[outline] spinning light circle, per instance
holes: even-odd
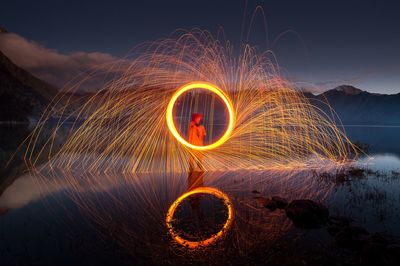
[[[234,215],[233,207],[231,202],[228,196],[219,190],[214,188],[208,187],[200,187],[187,192],[186,192],[173,202],[169,209],[167,213],[166,220],[166,224],[169,232],[174,240],[178,243],[189,248],[194,248],[202,246],[206,246],[216,241],[222,237],[229,229],[232,223]],[[204,240],[196,241],[190,241],[183,238],[178,235],[173,228],[172,223],[173,217],[176,209],[182,202],[186,198],[192,195],[197,194],[201,194],[211,194],[212,195],[222,200],[228,211],[228,217],[223,227],[219,232]]]
[[[229,137],[232,132],[234,125],[234,115],[233,106],[229,98],[221,89],[216,86],[212,84],[201,82],[193,82],[185,85],[177,90],[173,95],[168,105],[166,113],[166,118],[168,127],[173,136],[182,144],[192,149],[199,150],[208,150],[213,149],[221,145],[227,141]],[[184,93],[193,89],[203,89],[208,90],[214,93],[219,96],[226,106],[229,115],[229,119],[227,128],[223,135],[218,140],[211,144],[203,146],[194,145],[185,140],[180,134],[177,130],[174,123],[173,115],[173,111],[175,103],[180,96]]]

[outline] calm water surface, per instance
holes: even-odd
[[[216,262],[224,256],[237,261],[263,246],[273,245],[278,239],[296,237],[305,232],[295,228],[281,210],[270,212],[253,199],[258,195],[266,197],[278,195],[288,200],[308,198],[323,203],[330,209],[330,214],[351,217],[357,225],[364,227],[371,232],[381,232],[400,237],[400,152],[400,127],[346,127],[346,132],[353,142],[368,144],[370,157],[359,158],[359,166],[370,169],[362,176],[349,176],[345,181],[332,178],[323,178],[316,171],[278,172],[265,171],[261,172],[230,172],[208,173],[196,176],[184,174],[168,175],[135,175],[116,173],[95,176],[83,171],[68,173],[61,171],[43,171],[39,173],[25,173],[22,154],[15,150],[32,129],[24,126],[2,126],[0,132],[2,174],[0,180],[0,259],[7,265],[106,265],[145,264],[151,259],[152,263],[186,263],[189,256],[206,263],[211,259]],[[193,188],[206,186],[215,188],[228,195],[234,209],[234,221],[222,240],[216,243],[211,251],[189,252],[171,239],[165,223],[165,216],[170,206],[177,198]],[[177,212],[177,218],[194,221],[180,224],[182,235],[196,239],[195,233],[204,238],[208,233],[219,231],[227,216],[227,208],[215,197],[205,194],[186,198]],[[324,241],[328,236],[322,232],[316,237],[318,241]],[[14,158],[7,169],[5,165],[12,154]],[[188,226],[198,223],[196,229]]]

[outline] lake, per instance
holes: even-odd
[[[92,174],[84,171],[65,172],[60,169],[43,169],[39,172],[26,172],[23,161],[23,147],[18,151],[19,144],[28,136],[32,128],[28,126],[9,126],[1,125],[0,135],[2,175],[0,179],[0,257],[3,265],[94,265],[179,264],[258,264],[289,265],[294,258],[319,264],[328,260],[332,265],[347,259],[348,251],[330,248],[335,240],[326,228],[307,230],[296,227],[282,209],[271,210],[260,204],[260,198],[278,196],[286,200],[309,199],[327,206],[331,217],[346,217],[351,223],[368,231],[371,235],[377,233],[396,238],[400,237],[400,141],[400,127],[381,127],[349,126],[344,129],[353,142],[367,144],[369,156],[362,156],[355,165],[365,170],[361,172],[351,172],[345,176],[315,170],[257,171],[220,172],[189,174],[184,173],[163,175],[119,173]],[[174,234],[192,242],[206,239],[221,232],[221,237],[198,249],[191,249],[173,238]],[[176,206],[173,223],[166,222],[167,215],[176,201],[187,192],[203,187],[210,188],[210,193],[204,192],[187,196]],[[230,207],[232,212],[232,219],[228,224]],[[13,160],[8,162],[11,155]]]

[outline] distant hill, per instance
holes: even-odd
[[[0,121],[28,121],[28,117],[38,117],[43,111],[54,96],[58,93],[58,89],[42,80],[39,79],[23,69],[17,66],[7,57],[0,51]]]
[[[391,95],[370,93],[348,85],[343,85],[318,95],[312,95],[310,92],[305,94],[313,104],[321,108],[325,111],[329,111],[327,107],[318,102],[321,100],[327,100],[332,108],[336,111],[343,124],[372,125],[400,125],[400,93]]]

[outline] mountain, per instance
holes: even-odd
[[[48,104],[58,92],[57,88],[37,78],[23,69],[17,66],[6,56],[0,51],[0,121],[28,121],[28,117],[39,117]]]
[[[318,95],[313,95],[309,93],[304,94],[311,100],[309,101],[326,112],[330,110],[319,101],[327,100],[329,104],[336,112],[340,118],[343,124],[372,125],[400,125],[400,93],[391,95],[383,94],[370,93],[348,85],[342,85]]]

